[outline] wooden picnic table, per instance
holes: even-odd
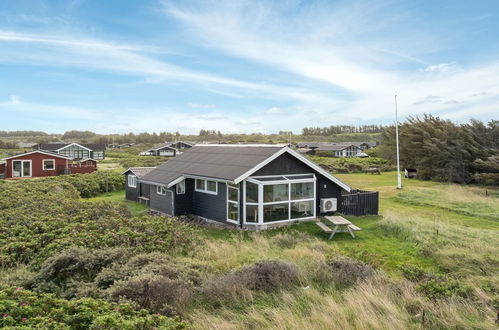
[[[331,229],[325,225],[321,223],[324,226],[320,226],[323,230],[331,234],[329,238],[330,239],[332,239],[336,233],[348,232],[354,238],[355,238],[354,231],[356,231],[360,230],[360,228],[354,225],[348,220],[340,216],[326,216],[325,219],[329,221],[334,227],[335,228]],[[324,227],[325,227],[330,230],[326,231]]]

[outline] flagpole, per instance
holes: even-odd
[[[396,147],[397,167],[397,189],[402,189],[401,177],[400,170],[400,164],[399,145],[399,140],[398,125],[399,127],[398,118],[397,96],[395,93],[395,105],[396,125]]]

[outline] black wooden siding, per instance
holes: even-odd
[[[125,191],[126,199],[132,201],[138,201],[139,193],[139,187],[140,185],[138,183],[136,188],[130,187],[128,185],[128,179],[130,175],[131,174],[127,174],[123,177],[125,177]]]
[[[161,212],[170,215],[174,215],[173,202],[174,193],[171,189],[167,189],[166,195],[161,195],[157,194],[157,190],[156,186],[151,185],[150,192],[150,209]]]
[[[194,179],[189,179],[185,179],[185,194],[176,194],[176,186],[173,187],[175,191],[175,215],[193,214],[192,207],[192,202],[194,187]]]
[[[286,152],[275,159],[268,164],[251,175],[252,176],[276,175],[295,174],[300,174],[311,173],[315,171],[311,168],[297,159],[293,156]]]
[[[218,191],[217,195],[200,192],[194,190],[192,196],[192,213],[205,218],[222,222],[226,222],[227,216],[227,209],[226,211],[227,203],[227,188],[225,182],[218,182]]]
[[[316,195],[316,214],[317,216],[321,215],[320,208],[320,200],[324,198],[337,198],[338,209],[341,201],[341,196],[342,188],[322,175],[316,173],[317,180],[316,185],[317,192]],[[326,215],[328,214],[323,214]]]
[[[364,215],[378,215],[379,199],[379,192],[363,191],[352,193],[341,196],[341,202],[338,206],[340,212],[346,214],[359,216]]]

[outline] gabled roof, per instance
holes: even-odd
[[[53,157],[65,159],[72,160],[72,159],[59,154],[41,150],[34,150],[34,151],[23,153],[8,157],[3,159],[4,160],[6,160],[16,158],[22,156],[31,155],[29,154],[39,153]]]
[[[166,162],[142,177],[140,181],[156,184],[161,184],[170,187],[187,177],[206,177],[218,180],[238,183],[245,179],[281,155],[287,152],[319,173],[326,177],[340,186],[349,192],[351,188],[306,158],[284,145],[196,145],[180,155]]]
[[[90,151],[99,150],[104,150],[106,149],[105,145],[101,144],[88,144],[68,143],[44,143],[36,145],[37,148],[41,150],[53,151],[57,151],[67,147],[71,145],[76,145],[81,147]]]
[[[140,178],[142,177],[156,168],[154,167],[133,167],[129,168],[121,174],[123,175],[129,172],[133,173],[135,175]]]

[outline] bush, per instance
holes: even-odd
[[[53,177],[42,179],[45,180],[57,180],[69,183],[75,187],[79,192],[81,197],[87,198],[96,196],[102,193],[107,192],[122,190],[124,189],[124,179],[119,171],[98,171],[88,174],[76,174]]]
[[[39,294],[19,288],[1,288],[0,293],[0,308],[2,312],[0,319],[0,327],[19,328],[27,329],[34,328],[59,329],[150,329],[154,328],[169,329],[187,329],[187,323],[174,318],[170,318],[160,315],[153,315],[144,310],[134,310],[131,305],[111,303],[100,299],[90,299],[66,300],[58,298],[50,294]]]
[[[78,194],[73,186],[65,182],[34,180],[25,180],[14,182],[0,182],[0,251],[0,267],[12,267],[19,263],[28,263],[33,262],[35,267],[48,257],[71,246],[77,246],[97,249],[117,247],[128,248],[135,248],[137,252],[167,251],[177,253],[183,253],[191,250],[196,240],[196,230],[190,225],[179,222],[172,218],[161,216],[150,216],[132,217],[128,208],[124,205],[105,202],[87,203],[78,199]]]
[[[465,297],[466,298],[471,296],[471,288],[468,286],[458,281],[447,277],[443,275],[424,271],[421,267],[409,264],[407,264],[400,267],[405,278],[413,282],[418,283],[417,289],[427,297],[431,299],[441,298],[455,296]]]
[[[423,280],[428,278],[429,274],[425,270],[420,267],[416,265],[409,264],[405,264],[400,267],[400,268],[404,277],[409,280],[413,282],[419,282]]]
[[[440,298],[456,296],[467,298],[471,296],[472,290],[470,286],[464,284],[457,280],[451,279],[444,276],[436,276],[423,282],[416,287],[425,295],[429,298],[433,299]]]
[[[202,290],[204,297],[208,302],[217,306],[225,304],[239,304],[250,300],[253,294],[259,292],[263,292],[268,293],[289,287],[298,281],[298,269],[296,265],[291,263],[275,260],[268,261],[261,261],[256,263],[251,266],[240,269],[210,281],[206,284]]]
[[[160,275],[142,274],[115,283],[107,292],[110,299],[114,301],[125,301],[130,302],[142,309],[146,309],[153,312],[170,315],[181,314],[185,313],[192,294],[192,285],[181,279],[171,279]]]
[[[350,259],[336,259],[329,262],[328,265],[332,272],[334,280],[339,286],[343,287],[347,287],[351,286],[359,281],[366,280],[374,275],[374,270],[369,266],[363,263]]]

